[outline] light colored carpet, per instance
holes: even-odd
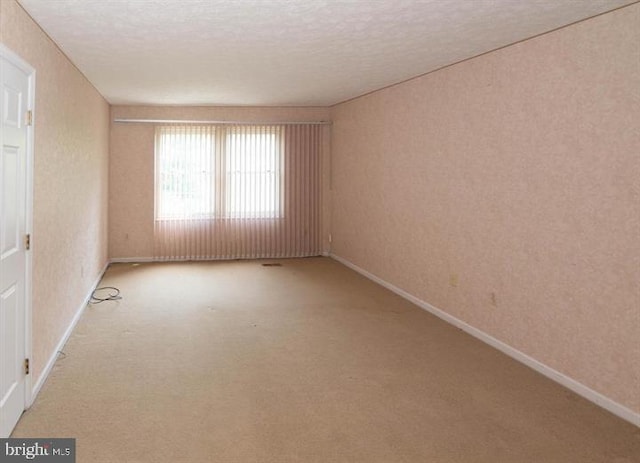
[[[603,410],[328,258],[280,260],[282,267],[263,267],[260,261],[111,265],[101,285],[119,286],[124,299],[88,307],[33,407],[22,417],[13,437],[77,437],[78,462],[219,462],[224,463],[285,462],[470,462],[619,463],[640,461],[640,430]]]

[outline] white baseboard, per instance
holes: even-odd
[[[151,257],[131,257],[127,258],[125,257],[119,257],[115,258],[110,258],[110,263],[142,263],[155,262],[156,260],[155,258]]]
[[[531,368],[617,416],[635,425],[640,427],[640,414],[591,389],[590,388],[518,350],[482,331],[416,297],[339,256],[331,253],[330,257],[386,288],[445,321],[461,329],[467,333],[497,349],[507,355]]]
[[[33,404],[37,396],[49,375],[54,365],[58,358],[59,353],[63,348],[69,338],[82,315],[94,291],[104,275],[109,265],[109,261],[107,261],[96,279],[92,285],[89,292],[76,312],[64,333],[59,341],[32,389],[30,402],[27,408]]]
[[[282,259],[291,259],[313,257],[318,257],[322,256],[329,257],[329,253],[324,253],[317,255],[308,255],[281,257],[232,257],[210,258],[209,257],[203,258],[168,258],[146,257],[118,257],[110,259],[110,263],[138,263],[161,262],[217,262],[230,261],[249,260]]]

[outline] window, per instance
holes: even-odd
[[[156,143],[156,218],[165,219],[210,217],[214,212],[214,190],[215,128],[191,127],[160,127],[157,132]]]
[[[263,125],[213,123],[209,124],[180,124],[157,126],[155,132],[155,194],[154,257],[163,260],[183,259],[187,260],[283,257],[300,257],[320,254],[322,244],[322,143],[326,134],[321,124],[295,123]]]
[[[227,134],[225,151],[226,195],[225,208],[226,216],[235,217],[280,217],[280,196],[281,158],[277,133],[261,131],[246,133],[234,132]]]
[[[186,126],[158,127],[156,131],[156,219],[164,220],[177,219],[243,218],[276,218],[282,216],[282,184],[283,160],[280,127],[268,126],[231,126]]]

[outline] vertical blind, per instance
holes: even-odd
[[[180,260],[297,257],[321,254],[321,165],[322,127],[318,125],[234,125],[218,124],[196,125],[156,126],[155,143],[155,194],[154,249],[156,260]]]

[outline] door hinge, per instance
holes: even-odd
[[[32,110],[28,110],[25,115],[25,123],[27,126],[31,126],[33,123],[33,114]]]
[[[24,367],[25,375],[29,375],[30,371],[30,362],[29,358],[26,358],[24,361]]]
[[[26,234],[25,237],[25,248],[26,250],[30,250],[30,234]]]

